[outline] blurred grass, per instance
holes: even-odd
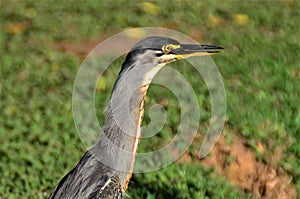
[[[86,39],[96,39],[101,35],[109,35],[123,30],[129,27],[158,26],[172,28],[192,36],[201,43],[209,43],[225,47],[225,52],[213,58],[223,77],[226,88],[228,127],[238,134],[244,136],[255,151],[255,142],[260,141],[268,148],[267,153],[273,153],[279,145],[287,147],[278,164],[291,175],[300,192],[300,121],[300,80],[299,37],[300,6],[298,1],[254,2],[230,2],[210,1],[209,3],[184,1],[143,3],[120,1],[112,3],[108,1],[71,2],[45,1],[1,1],[0,14],[0,65],[0,109],[0,198],[46,198],[59,179],[75,165],[85,150],[74,128],[71,105],[72,89],[74,78],[82,60],[78,56],[61,52],[53,47],[55,42],[66,41],[77,44]],[[210,170],[191,163],[172,165],[160,171],[147,174],[134,175],[127,194],[133,198],[241,198],[248,197]],[[150,147],[155,147],[171,138],[177,127],[179,111],[174,96],[165,89],[155,86],[150,88],[148,106],[164,98],[168,98],[168,121],[162,132],[147,142],[142,142],[140,150],[148,151]],[[203,81],[194,76],[193,70],[184,60],[172,66],[189,79],[199,98],[201,113],[200,132],[204,131],[209,115],[209,95]],[[103,121],[103,107],[110,94],[111,87],[118,72],[121,59],[105,74],[107,87],[97,95],[97,107],[99,120]],[[146,114],[145,122],[149,121]]]

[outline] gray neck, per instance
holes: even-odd
[[[143,86],[144,82],[144,74],[138,75],[140,74],[130,75],[130,74],[120,78],[115,87],[106,109],[106,115],[104,128],[99,140],[92,149],[95,153],[99,155],[98,159],[105,165],[111,168],[114,174],[119,176],[124,190],[126,189],[133,169],[135,155],[137,148],[138,141],[140,137],[140,127],[143,114],[144,97],[148,86]],[[135,79],[128,78],[133,76]]]
[[[105,165],[111,168],[114,173],[120,177],[124,190],[126,190],[133,169],[135,156],[141,132],[140,129],[141,121],[143,117],[143,112],[144,98],[149,84],[157,72],[162,68],[164,64],[158,64],[158,60],[156,58],[155,53],[147,52],[147,50],[144,54],[138,55],[138,58],[134,61],[134,65],[125,68],[120,75],[114,87],[111,98],[107,106],[105,123],[104,128],[99,140],[93,149],[99,155],[98,159]]]

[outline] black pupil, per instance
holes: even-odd
[[[166,51],[170,51],[170,46],[166,46]]]

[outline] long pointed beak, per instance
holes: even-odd
[[[181,43],[180,48],[174,49],[172,50],[174,54],[175,54],[177,59],[181,59],[196,56],[205,56],[215,54],[220,52],[224,49],[222,47],[210,45],[205,45],[187,44],[182,44]]]

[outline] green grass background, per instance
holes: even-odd
[[[73,167],[86,150],[76,132],[72,116],[72,88],[76,73],[82,61],[78,55],[64,53],[55,48],[54,44],[60,41],[66,41],[77,44],[86,39],[95,40],[102,35],[110,36],[127,28],[148,26],[169,27],[195,37],[202,43],[209,43],[222,46],[226,49],[224,53],[213,57],[222,75],[226,87],[228,128],[232,129],[235,134],[246,138],[253,151],[257,151],[255,143],[260,141],[268,148],[266,153],[272,153],[280,146],[287,147],[277,165],[281,167],[290,175],[300,191],[300,80],[299,37],[300,6],[298,1],[240,1],[221,1],[199,2],[195,1],[151,2],[157,7],[145,9],[145,5],[140,2],[114,1],[81,1],[14,1],[2,0],[0,4],[0,97],[0,198],[46,198],[61,177]],[[193,163],[175,164],[156,172],[134,175],[127,191],[128,198],[250,198],[249,194],[243,193],[220,176],[212,169],[207,169]],[[176,99],[167,90],[154,85],[149,91],[149,102],[146,107],[165,98],[169,99],[167,124],[160,134],[141,144],[140,151],[146,151],[158,147],[173,137],[178,124],[180,111],[176,106]],[[184,60],[171,65],[189,79],[198,96],[201,109],[200,131],[205,130],[210,114],[209,94],[200,76],[195,78],[193,70]],[[103,122],[103,109],[109,97],[113,82],[116,77],[122,60],[118,60],[105,74],[106,86],[97,96],[97,112],[100,122]],[[10,30],[20,22],[26,24],[24,29]],[[257,157],[268,163],[267,154],[257,153]],[[248,20],[239,20],[239,15],[248,16]],[[147,114],[144,122],[149,121]]]

